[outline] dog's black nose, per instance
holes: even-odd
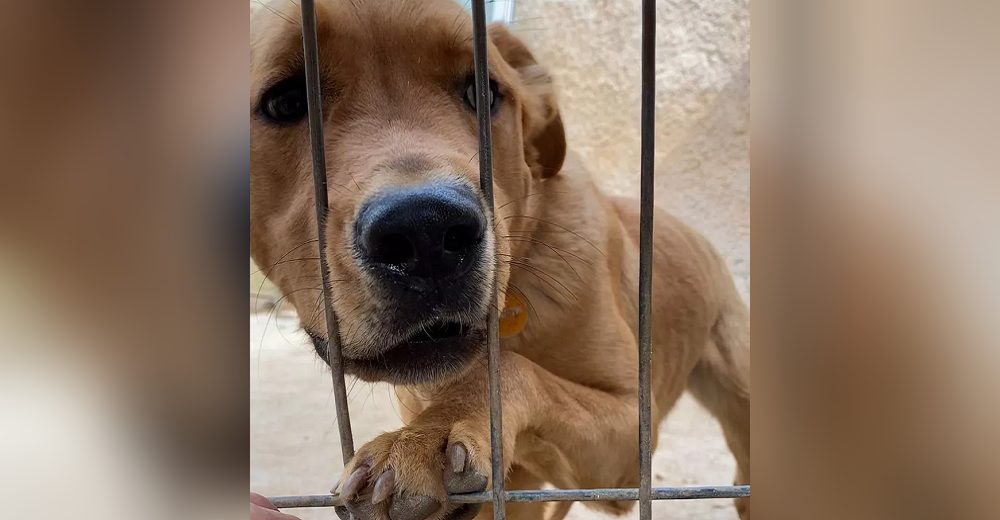
[[[355,234],[358,251],[365,262],[386,268],[405,277],[435,280],[452,279],[465,274],[481,255],[481,247],[486,227],[486,220],[476,195],[469,188],[441,183],[432,183],[395,189],[377,195],[365,203],[355,223]]]

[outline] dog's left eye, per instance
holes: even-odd
[[[477,103],[476,90],[474,78],[470,78],[467,83],[465,91],[465,101],[470,108],[474,111],[477,110]],[[499,106],[501,97],[498,90],[498,86],[496,82],[490,79],[489,84],[490,93],[489,91],[490,110],[493,114]]]
[[[260,99],[260,113],[269,120],[276,123],[294,123],[305,117],[308,111],[307,107],[305,81],[303,76],[292,76],[281,81],[267,90]]]

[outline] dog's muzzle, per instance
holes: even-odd
[[[379,323],[371,333],[378,342],[376,355],[359,357],[345,356],[347,367],[364,379],[397,382],[415,382],[448,372],[463,365],[481,350],[485,337],[485,323],[493,272],[488,266],[489,238],[487,234],[487,219],[481,200],[471,188],[457,184],[433,182],[389,189],[378,193],[365,202],[358,213],[354,225],[354,256],[365,277]]]

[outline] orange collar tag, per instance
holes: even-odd
[[[508,338],[516,335],[524,329],[528,318],[528,310],[523,298],[512,292],[508,292],[506,296],[504,308],[499,317],[499,334],[501,338]]]

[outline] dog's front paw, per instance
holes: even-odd
[[[469,429],[456,427],[432,428],[408,427],[384,434],[362,447],[345,469],[340,488],[337,511],[340,518],[347,519],[349,511],[356,520],[465,520],[474,517],[482,506],[476,504],[450,505],[447,500],[447,494],[484,491],[488,483],[489,466],[488,441],[484,443],[479,435],[469,435]]]

